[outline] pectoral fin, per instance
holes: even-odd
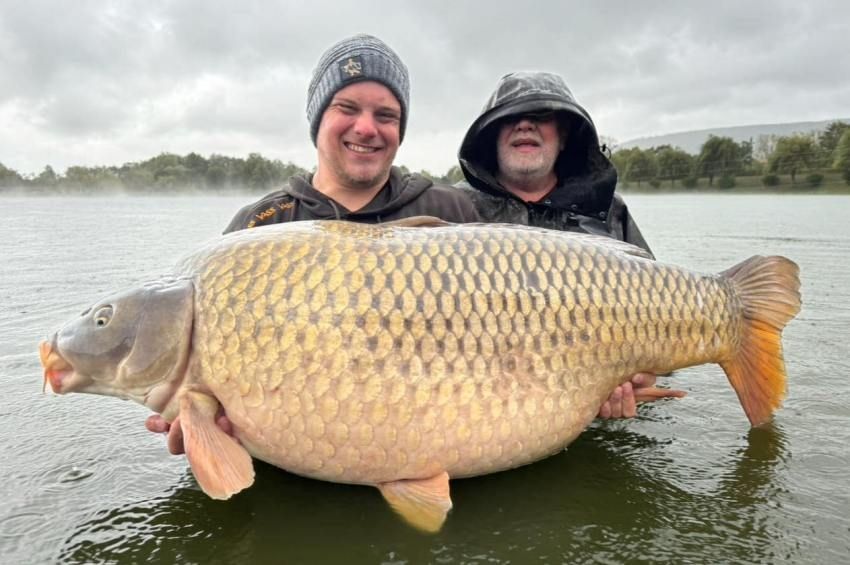
[[[391,507],[409,523],[413,526],[428,533],[435,533],[439,531],[445,520],[447,513],[452,507],[449,489],[449,476],[445,471],[435,476],[427,479],[411,480],[402,480],[379,484],[378,488]]]
[[[204,492],[212,498],[223,500],[251,485],[254,479],[254,471],[251,457],[238,441],[220,429],[214,422],[219,405],[216,399],[206,394],[195,392],[187,392],[180,398],[180,419],[183,432],[185,451],[195,477]]]

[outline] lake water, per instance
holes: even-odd
[[[718,366],[702,366],[677,372],[667,382],[690,393],[686,398],[642,407],[637,420],[596,423],[562,454],[520,469],[451,483],[455,508],[439,535],[418,534],[396,518],[375,489],[311,481],[257,462],[256,485],[226,502],[212,501],[199,490],[184,458],[167,455],[164,437],[145,431],[146,408],[111,398],[43,393],[37,343],[101,295],[168,271],[176,259],[220,232],[235,211],[252,197],[0,197],[0,563],[108,562],[251,563],[616,563],[637,562],[846,563],[850,557],[850,363],[847,356],[850,327],[850,196],[632,195],[626,198],[659,259],[706,272],[720,271],[753,254],[782,254],[800,263],[804,309],[783,333],[790,392],[771,425],[752,430]]]

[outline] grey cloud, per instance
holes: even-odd
[[[629,2],[622,0],[594,4],[557,1],[531,3],[434,1],[284,2],[167,1],[111,2],[91,0],[72,3],[35,1],[0,4],[0,127],[27,138],[27,150],[15,145],[15,135],[0,137],[0,162],[25,171],[39,170],[48,159],[58,168],[77,163],[109,164],[108,159],[141,159],[162,150],[245,153],[258,150],[271,157],[310,156],[315,153],[306,135],[304,97],[310,72],[324,49],[344,36],[364,31],[381,37],[401,55],[411,71],[412,93],[409,135],[402,153],[407,165],[441,171],[451,166],[461,136],[502,74],[519,69],[549,70],[562,74],[581,103],[589,109],[603,134],[621,140],[654,133],[748,123],[825,119],[849,115],[850,70],[843,54],[850,31],[850,4],[836,0],[831,2]],[[100,139],[116,139],[116,146],[98,153]],[[80,153],[55,149],[71,145],[91,149]]]

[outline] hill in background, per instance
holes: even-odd
[[[829,124],[838,121],[850,123],[850,118],[808,122],[799,122],[779,124],[768,124],[714,128],[638,138],[614,145],[614,149],[623,149],[634,148],[647,149],[664,145],[678,147],[691,154],[699,154],[701,147],[710,135],[732,138],[735,142],[752,141],[756,145],[760,136],[789,136],[795,134],[806,134],[823,131]]]

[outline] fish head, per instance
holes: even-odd
[[[113,396],[136,401],[160,412],[172,397],[184,375],[190,352],[194,309],[194,287],[190,279],[168,279],[154,282],[106,297],[85,310],[40,345],[40,356],[44,371],[45,387],[48,382],[55,393],[80,392]]]

